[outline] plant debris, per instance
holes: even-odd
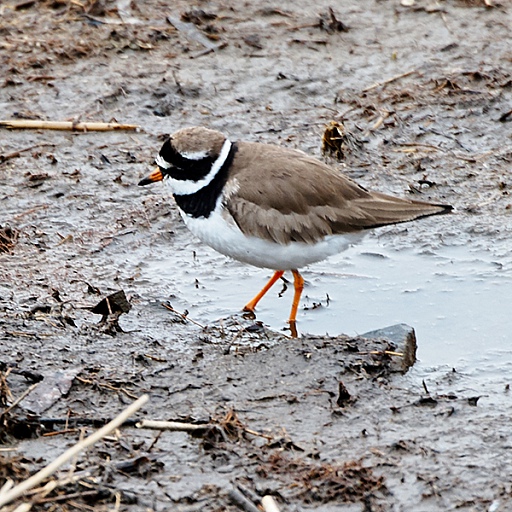
[[[328,503],[333,501],[340,502],[363,502],[365,498],[378,492],[386,493],[387,489],[384,483],[384,477],[375,475],[372,468],[363,466],[360,462],[353,461],[340,464],[316,463],[297,458],[293,459],[286,455],[279,453],[271,455],[266,463],[259,466],[257,470],[259,475],[269,479],[276,478],[286,485],[287,491],[285,495],[288,499],[299,498],[306,504]]]
[[[322,138],[322,153],[329,154],[341,161],[346,159],[349,153],[362,148],[362,144],[354,135],[347,131],[344,125],[335,121],[331,121],[325,128]]]
[[[130,311],[132,307],[127,298],[124,290],[120,290],[113,293],[104,298],[98,303],[90,309],[92,313],[102,315],[102,318],[98,325],[103,332],[113,335],[119,332],[124,332],[119,324],[119,319],[121,315]]]
[[[333,9],[330,7],[327,14],[320,14],[319,21],[319,27],[324,30],[330,33],[337,32],[347,32],[350,28],[342,22],[337,19]]]
[[[10,227],[8,226],[0,226],[0,253],[6,253],[11,252],[15,245],[18,238],[18,232]]]

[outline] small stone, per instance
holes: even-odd
[[[417,342],[414,328],[406,324],[403,323],[394,325],[362,334],[362,337],[370,339],[384,339],[393,343],[396,347],[396,352],[400,352],[404,355],[401,359],[401,369],[404,373],[408,371],[409,368],[413,366],[416,361]]]

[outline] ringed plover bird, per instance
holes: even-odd
[[[138,183],[144,185],[163,180],[169,185],[185,225],[202,241],[224,255],[255,266],[275,270],[274,274],[262,290],[243,309],[253,313],[259,301],[279,278],[289,269],[293,274],[295,291],[289,321],[292,336],[297,336],[296,317],[304,281],[298,269],[340,252],[362,237],[367,230],[451,211],[451,206],[394,197],[382,193],[369,191],[327,165],[301,151],[268,144],[249,142],[232,142],[221,132],[201,127],[178,129],[163,145],[156,159],[157,169]]]

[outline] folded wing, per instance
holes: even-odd
[[[236,156],[237,172],[229,179],[233,193],[225,197],[225,207],[244,234],[256,236],[282,244],[294,242],[314,243],[329,235],[351,233],[367,229],[414,220],[419,218],[449,212],[452,206],[398,198],[367,190],[321,162],[299,151],[285,150],[281,147],[250,143],[239,143],[239,151]],[[243,172],[250,166],[252,172]]]

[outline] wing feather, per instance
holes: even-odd
[[[273,241],[279,244],[298,242],[313,243],[333,234],[343,234],[406,221],[451,210],[451,207],[392,197],[385,194],[370,192],[335,170],[302,152],[269,145],[240,142],[230,178],[230,188],[237,191],[225,197],[224,205],[243,233]]]

